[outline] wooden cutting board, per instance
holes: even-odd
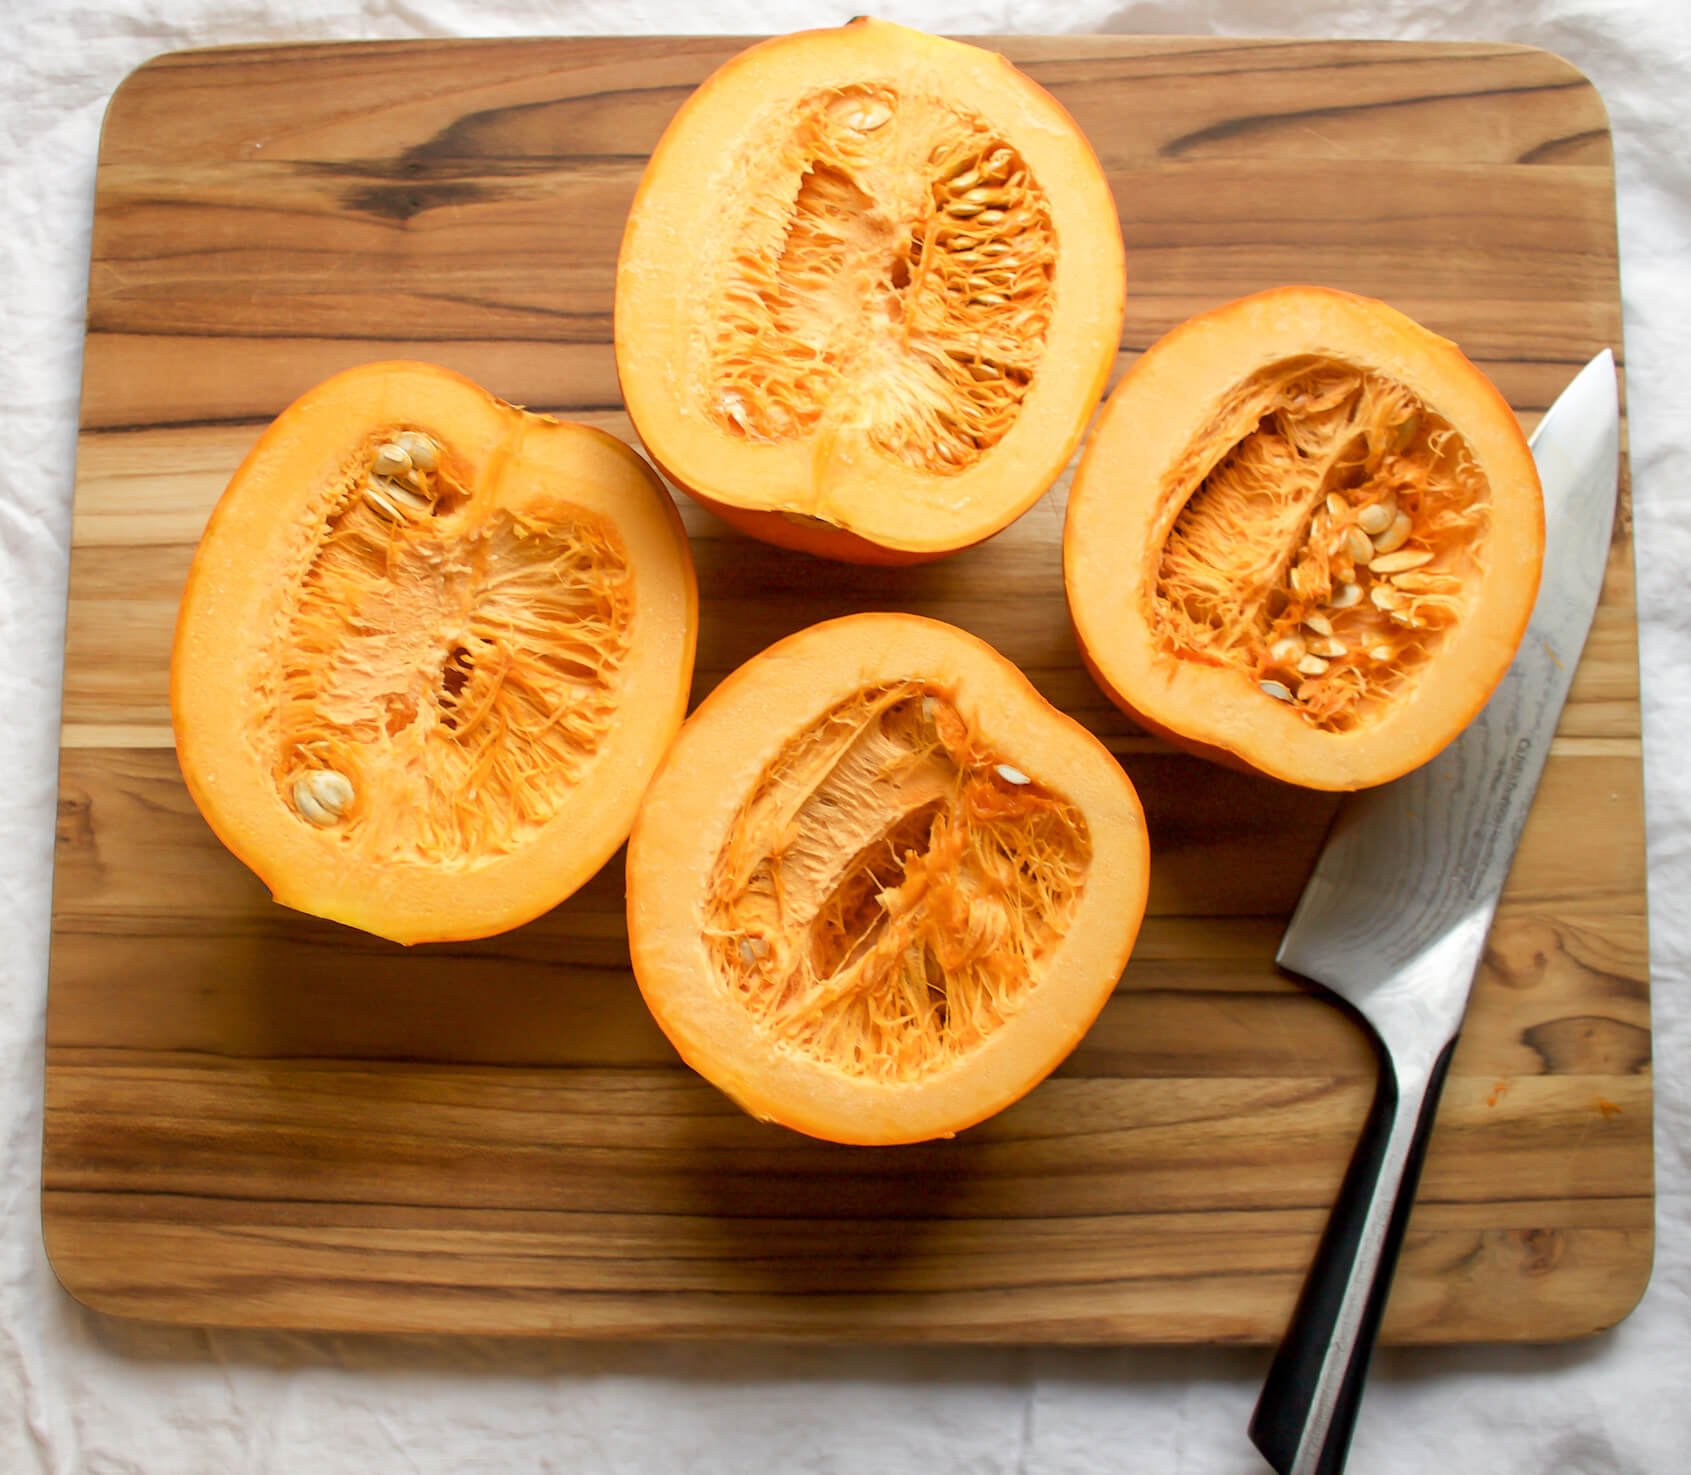
[[[1376,1065],[1347,1017],[1277,974],[1270,959],[1335,801],[1204,765],[1134,731],[1081,671],[1060,596],[1061,487],[988,545],[911,573],[830,566],[743,540],[685,503],[703,594],[696,699],[742,660],[793,628],[854,609],[909,608],[961,624],[996,644],[1118,753],[1145,798],[1156,856],[1149,920],[1115,998],[1071,1060],[1023,1103],[953,1142],[878,1151],[829,1146],[750,1121],[680,1065],[644,1011],[627,969],[620,860],[552,915],[502,938],[409,951],[278,908],[201,822],[178,776],[167,717],[168,641],[192,546],[226,479],[263,424],[307,386],[348,364],[395,354],[441,361],[514,400],[632,435],[620,407],[610,342],[614,254],[643,160],[678,103],[740,43],[719,38],[469,42],[243,49],[169,55],[134,74],[112,101],[99,162],[71,570],[46,1076],[44,1226],[52,1263],[71,1294],[104,1311],[176,1321],[313,1328],[661,1336],[1079,1341],[1273,1340],[1284,1324],[1368,1101]],[[1610,137],[1599,97],[1553,56],[1508,47],[1069,38],[1000,43],[1069,108],[1096,145],[1121,207],[1132,277],[1121,364],[1186,315],[1265,285],[1305,279],[1380,295],[1464,344],[1530,424],[1591,353],[1620,343]],[[1604,598],[1493,934],[1447,1093],[1385,1330],[1396,1341],[1550,1338],[1589,1333],[1626,1313],[1650,1272],[1653,1208],[1643,809],[1630,521],[1622,506]]]

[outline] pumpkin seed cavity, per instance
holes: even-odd
[[[1090,865],[1091,847],[1084,816],[1069,802],[987,748],[943,692],[909,681],[859,690],[787,743],[736,813],[707,892],[705,937],[718,981],[747,1009],[774,1044],[852,1076],[909,1081],[941,1068],[982,1044],[1037,988],[1043,958],[1067,931]]]
[[[473,520],[465,516],[472,494],[455,479],[443,447],[419,430],[397,428],[372,437],[322,492],[318,515],[302,525],[294,575],[277,600],[260,725],[278,794],[304,822],[375,859],[470,868],[519,847],[552,818],[589,767],[615,717],[619,673],[628,650],[632,587],[625,553],[611,524],[584,509],[540,522],[503,509]]]
[[[1167,527],[1147,614],[1163,649],[1175,658],[1231,667],[1320,730],[1342,732],[1360,727],[1408,689],[1461,618],[1484,569],[1490,516],[1488,484],[1462,437],[1403,385],[1385,376],[1325,358],[1305,356],[1271,365],[1237,385],[1162,486]]]
[[[751,442],[778,442],[819,433],[859,433],[888,458],[942,477],[965,471],[1010,432],[1038,370],[1052,311],[1056,240],[1046,199],[1024,160],[981,119],[938,99],[867,85],[817,92],[767,125],[735,167],[742,180],[726,198],[747,202],[726,233],[701,398],[716,425]]]

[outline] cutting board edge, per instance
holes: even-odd
[[[1263,1329],[1217,1333],[1213,1326],[1195,1322],[1187,1334],[1144,1335],[1134,1329],[1141,1320],[1166,1329],[1169,1320],[1157,1312],[1071,1319],[1065,1330],[1029,1332],[987,1320],[964,1327],[944,1323],[936,1330],[921,1325],[875,1326],[841,1320],[818,1326],[774,1318],[753,1330],[727,1328],[701,1316],[654,1328],[651,1318],[594,1314],[565,1323],[513,1320],[507,1299],[488,1294],[483,1319],[455,1308],[448,1328],[438,1312],[389,1317],[368,1315],[368,1301],[346,1301],[344,1314],[322,1308],[223,1316],[203,1308],[215,1293],[208,1289],[184,1296],[175,1288],[180,1315],[156,1310],[157,1295],[107,1293],[67,1267],[68,1256],[55,1251],[53,1226],[66,1222],[46,1215],[48,1197],[91,1198],[103,1195],[70,1189],[43,1192],[43,1250],[57,1285],[67,1297],[95,1316],[146,1326],[381,1336],[436,1334],[566,1342],[676,1343],[709,1341],[757,1346],[804,1345],[983,1347],[993,1346],[1110,1347],[1273,1346],[1277,1336]],[[1652,1282],[1656,1236],[1653,1226],[1624,1232],[1645,1241],[1644,1254],[1629,1263],[1633,1271],[1595,1318],[1572,1316],[1482,1338],[1385,1328],[1379,1342],[1392,1347],[1571,1345],[1607,1332],[1636,1312]],[[643,1298],[636,1293],[622,1293],[621,1299],[637,1305]],[[1058,1318],[1038,1318],[1042,1330]]]

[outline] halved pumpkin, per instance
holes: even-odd
[[[1111,193],[1091,148],[1063,107],[999,54],[862,18],[840,28],[788,36],[754,46],[716,71],[677,113],[651,158],[626,226],[617,275],[614,337],[624,401],[647,450],[670,478],[736,526],[770,542],[850,561],[893,563],[930,559],[988,537],[1028,509],[1065,466],[1103,389],[1117,350],[1124,300],[1123,242]]]
[[[624,840],[644,788],[684,715],[696,639],[697,595],[690,555],[673,502],[641,458],[606,433],[520,411],[446,369],[397,361],[354,368],[312,389],[274,421],[234,475],[199,542],[181,604],[171,670],[172,715],[180,764],[194,801],[218,836],[286,905],[405,943],[477,937],[512,927],[552,907],[588,879]]]
[[[1545,534],[1537,468],[1513,412],[1489,380],[1452,344],[1381,302],[1317,287],[1286,287],[1247,297],[1186,322],[1151,347],[1112,394],[1087,445],[1068,505],[1063,564],[1070,608],[1085,660],[1107,693],[1140,723],[1195,751],[1308,787],[1343,791],[1385,783],[1433,757],[1471,721],[1504,675],[1526,626],[1537,591]]]
[[[898,1143],[950,1135],[1018,1100],[1069,1054],[1118,983],[1147,902],[1148,848],[1143,814],[1130,780],[1093,735],[1042,700],[1015,666],[979,640],[946,624],[904,614],[863,614],[813,626],[774,645],[729,676],[687,720],[641,807],[628,850],[628,917],[633,966],[650,1010],[685,1060],[754,1116],[840,1143]]]

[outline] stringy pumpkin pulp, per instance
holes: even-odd
[[[936,476],[956,475],[997,444],[1014,423],[1043,354],[1050,317],[1055,244],[1048,203],[1025,161],[985,121],[941,97],[906,94],[889,84],[820,90],[746,140],[730,200],[741,212],[724,236],[703,399],[718,426],[751,440],[770,442],[814,434],[825,425],[864,428],[879,452]]]
[[[1405,694],[1463,614],[1486,565],[1489,512],[1488,482],[1460,436],[1406,387],[1382,374],[1308,355],[1274,364],[1240,383],[1163,483],[1164,505],[1178,508],[1145,597],[1147,625],[1169,654],[1240,669],[1258,683],[1266,698],[1287,701],[1313,726],[1333,732],[1355,729]]]
[[[710,955],[720,984],[742,1002],[777,1048],[796,1051],[845,1074],[908,1081],[947,1066],[980,1045],[1018,1009],[1036,983],[1038,961],[1064,934],[1086,878],[1092,849],[1084,816],[1062,798],[984,749],[943,693],[912,681],[860,690],[792,739],[736,814],[710,884],[705,916]]]

